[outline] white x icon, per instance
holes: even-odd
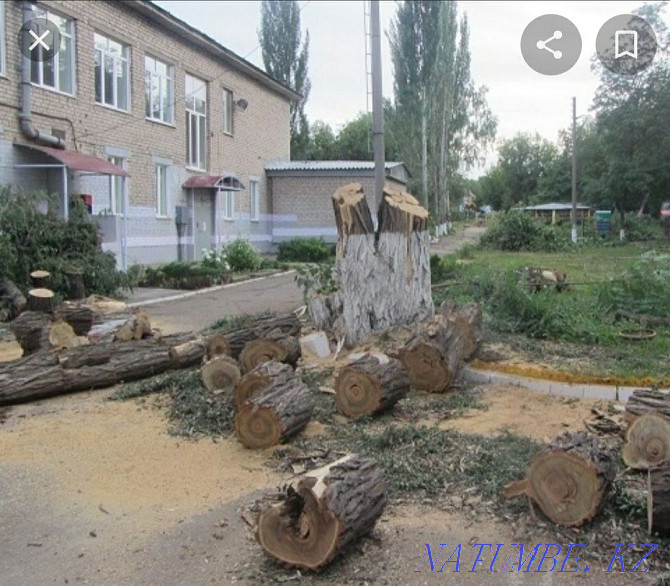
[[[45,43],[43,39],[45,39],[47,35],[51,32],[47,29],[43,34],[39,36],[31,29],[29,31],[31,36],[37,40],[28,48],[31,52],[37,45],[41,45],[44,49],[49,50],[49,46]]]

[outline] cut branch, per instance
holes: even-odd
[[[239,357],[243,372],[248,372],[258,365],[272,360],[289,364],[295,367],[300,356],[300,346],[297,338],[290,336],[278,339],[260,338],[251,341],[246,344]]]

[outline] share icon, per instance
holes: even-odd
[[[527,25],[523,32],[520,42],[521,54],[526,63],[535,71],[543,75],[559,75],[565,73],[576,64],[581,53],[582,45],[581,35],[575,25],[565,17],[555,14],[546,14],[536,18]]]
[[[562,58],[563,54],[560,50],[555,50],[546,45],[553,40],[559,40],[563,37],[563,33],[559,30],[556,30],[551,37],[545,40],[541,40],[537,41],[536,46],[538,50],[545,50],[549,52],[553,55],[554,59],[558,60]]]

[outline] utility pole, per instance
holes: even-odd
[[[375,172],[375,192],[374,196],[375,208],[374,218],[382,200],[385,181],[385,156],[382,88],[382,72],[380,20],[379,0],[371,0],[371,12],[370,16],[371,32],[371,64],[372,86],[373,116],[373,141]]]
[[[572,230],[572,242],[576,244],[577,242],[577,137],[576,122],[577,118],[576,113],[576,97],[572,97],[572,102],[573,109],[572,118],[572,208],[571,212]]]

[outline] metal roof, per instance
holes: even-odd
[[[182,185],[183,188],[202,188],[219,189],[233,191],[240,191],[245,189],[245,186],[236,178],[231,176],[211,175],[195,175],[188,178]]]
[[[336,160],[338,161],[281,161],[268,163],[265,167],[266,171],[328,171],[365,170],[374,171],[374,161],[369,161]],[[398,166],[404,166],[403,162],[385,162],[385,169],[389,170]]]
[[[564,211],[572,209],[572,204],[560,203],[546,203],[548,204],[543,204],[531,206],[526,206],[523,210],[534,211]],[[590,209],[590,206],[582,205],[577,203],[577,209]]]
[[[125,170],[106,160],[74,151],[70,150],[53,148],[39,145],[14,143],[16,146],[41,152],[57,160],[72,170],[94,174],[123,176],[130,177],[130,174]]]

